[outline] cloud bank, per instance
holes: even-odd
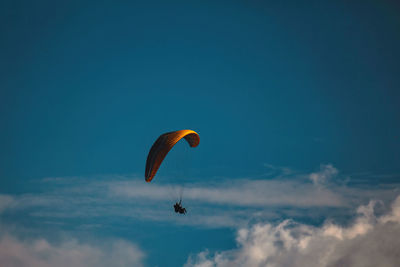
[[[26,233],[23,228],[16,224],[3,224],[0,224],[0,265],[10,267],[65,267],[69,266],[80,267],[103,267],[114,266],[118,267],[133,266],[143,266],[145,255],[143,251],[133,243],[120,239],[105,239],[88,242],[80,242],[78,239],[70,237],[61,242],[53,243],[44,238],[31,238],[21,239],[15,236],[20,232]],[[5,212],[10,211],[23,210],[28,206],[38,206],[42,207],[60,204],[60,201],[50,204],[52,200],[56,199],[31,196],[16,197],[8,195],[0,194],[0,215]]]
[[[361,179],[349,186],[347,182],[351,179],[340,174],[336,168],[328,164],[311,173],[302,173],[286,168],[267,166],[271,173],[259,178],[227,179],[217,179],[212,182],[185,184],[184,203],[189,212],[186,216],[176,216],[171,208],[177,196],[175,185],[158,182],[149,184],[137,177],[111,175],[99,177],[79,177],[47,178],[36,182],[38,189],[30,193],[10,195],[0,195],[0,215],[3,223],[0,227],[0,262],[6,266],[143,266],[144,253],[135,245],[123,240],[104,240],[100,242],[83,242],[72,237],[62,242],[53,243],[44,238],[17,238],[20,229],[40,230],[44,225],[59,229],[86,231],[92,227],[105,227],[117,224],[119,228],[130,227],[137,221],[148,221],[205,227],[239,229],[236,236],[237,249],[213,253],[205,251],[189,257],[186,266],[356,266],[392,266],[398,259],[400,215],[399,184],[364,184]],[[336,220],[348,222],[354,215],[354,208],[358,206],[357,215],[351,224],[336,224]],[[388,213],[383,207],[394,200],[392,210]],[[333,219],[320,225],[325,218]],[[371,198],[380,200],[368,202]]]
[[[114,266],[118,267],[133,266],[143,266],[144,253],[138,247],[131,243],[121,240],[112,241],[103,245],[96,245],[78,242],[76,239],[70,239],[58,244],[52,244],[44,239],[39,239],[27,241],[20,240],[8,234],[3,234],[0,238],[0,260],[1,266],[14,267],[67,267],[71,266],[78,267],[105,267]]]
[[[190,256],[185,267],[220,267],[231,266],[270,267],[287,266],[330,267],[339,266],[362,267],[373,267],[377,266],[396,267],[400,261],[400,238],[400,196],[393,202],[391,211],[380,216],[376,216],[374,211],[377,202],[371,201],[368,205],[360,206],[357,210],[358,215],[352,224],[345,226],[341,226],[328,221],[318,227],[297,223],[291,220],[286,220],[276,225],[267,223],[263,224],[258,224],[238,230],[236,238],[237,249],[226,251],[217,252],[212,255],[206,250],[196,255]]]

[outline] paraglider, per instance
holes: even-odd
[[[200,139],[199,135],[195,131],[191,130],[178,130],[180,131],[168,132],[163,134],[155,141],[150,150],[146,160],[145,177],[145,182],[151,182],[158,170],[165,157],[166,157],[169,151],[173,148],[175,144],[183,138],[187,141],[190,147],[195,147],[199,145]],[[175,203],[174,207],[175,213],[186,214],[186,209],[181,206],[182,198],[179,202]]]
[[[186,214],[186,209],[182,207],[181,203],[181,199],[178,204],[178,201],[176,204],[175,202],[174,209],[176,213],[178,213],[182,214]]]

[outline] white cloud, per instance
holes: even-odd
[[[277,225],[267,224],[258,224],[238,230],[236,240],[238,248],[233,250],[217,252],[212,255],[206,250],[194,256],[189,257],[185,267],[202,266],[206,267],[243,266],[267,266],[271,267],[288,266],[328,267],[339,266],[362,267],[377,266],[396,267],[400,261],[400,238],[400,195],[394,202],[391,210],[388,214],[377,217],[373,214],[376,202],[372,201],[367,206],[360,206],[357,210],[358,216],[353,223],[348,226],[342,226],[327,222],[320,227],[316,227],[287,220]]]
[[[400,197],[398,197],[394,202],[392,205],[392,212],[386,215],[381,217],[380,220],[381,223],[388,223],[392,222],[395,223],[399,223],[400,221]]]
[[[310,179],[315,185],[320,186],[324,185],[328,182],[338,174],[338,170],[330,164],[321,164],[320,169],[318,172],[311,173],[309,176]]]
[[[15,233],[26,234],[34,229],[28,230],[25,226],[14,223],[10,223],[10,218],[0,224],[0,266],[15,267],[50,267],[54,266],[61,267],[67,266],[82,267],[101,267],[116,266],[120,267],[127,266],[143,266],[143,260],[145,256],[141,249],[134,244],[120,239],[110,240],[101,240],[102,242],[98,243],[99,240],[84,243],[72,238],[68,238],[62,242],[52,243],[44,238],[28,239],[23,240],[16,237]],[[68,193],[64,192],[63,194],[28,194],[17,196],[13,196],[0,194],[0,214],[6,210],[11,212],[10,216],[15,213],[19,214],[23,213],[24,218],[28,217],[32,220],[32,211],[36,209],[39,210],[50,210],[52,215],[58,210],[65,213],[69,213],[70,209],[74,209],[90,198],[81,198],[75,194]],[[45,221],[40,220],[42,226]]]
[[[38,239],[27,241],[20,240],[8,234],[3,234],[0,238],[0,265],[10,267],[67,267],[71,266],[78,267],[105,267],[114,266],[118,267],[131,266],[143,266],[144,253],[136,246],[132,243],[120,240],[105,242],[101,245],[96,245],[78,242],[76,239],[70,239],[58,244],[52,244],[44,239]]]
[[[10,207],[14,204],[14,199],[13,197],[8,195],[0,194],[0,213],[1,213],[5,210]]]

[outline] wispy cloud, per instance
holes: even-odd
[[[331,164],[322,164],[319,171],[310,174],[309,177],[313,184],[317,186],[321,186],[325,185],[333,178],[338,174],[338,170]]]
[[[387,186],[383,185],[348,187],[340,179],[339,171],[331,165],[322,165],[318,171],[311,173],[303,173],[286,168],[266,166],[274,172],[273,177],[253,179],[249,178],[237,179],[220,179],[207,183],[187,183],[184,188],[184,204],[188,209],[189,213],[185,216],[176,216],[172,210],[172,206],[179,197],[179,184],[165,184],[155,181],[151,183],[145,183],[142,178],[112,175],[99,177],[82,177],[48,178],[41,181],[42,192],[33,194],[26,194],[4,198],[3,203],[3,210],[12,206],[14,212],[22,211],[33,217],[39,218],[54,219],[83,217],[88,218],[96,218],[96,222],[88,222],[99,224],[106,223],[106,219],[111,217],[126,221],[126,219],[160,221],[182,224],[209,227],[239,227],[246,224],[252,220],[272,220],[291,217],[322,217],[328,214],[334,216],[335,212],[341,215],[349,212],[356,206],[367,202],[372,198],[381,199],[385,202],[391,201],[399,192],[395,190],[400,186],[391,184]],[[161,182],[163,177],[158,177]]]
[[[10,207],[14,204],[15,201],[13,197],[9,195],[0,194],[0,214],[6,209]]]
[[[313,184],[290,180],[283,181],[269,180],[261,180],[242,179],[231,181],[222,181],[211,185],[197,184],[193,184],[185,185],[184,191],[185,195],[185,200],[189,200],[215,204],[238,206],[269,206],[286,205],[302,207],[325,206],[342,206],[344,203],[340,196],[324,188],[317,190]],[[156,200],[167,200],[169,197],[168,191],[172,185],[143,185],[143,183],[135,181],[110,183],[110,192],[115,196],[121,196],[131,198],[144,198]]]

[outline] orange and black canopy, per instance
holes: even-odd
[[[199,135],[193,130],[178,130],[180,131],[169,132],[161,135],[155,142],[152,146],[148,155],[146,163],[145,178],[146,182],[150,182],[154,177],[162,162],[168,153],[172,148],[180,139],[185,138],[191,147],[195,147],[199,145],[200,139]]]

